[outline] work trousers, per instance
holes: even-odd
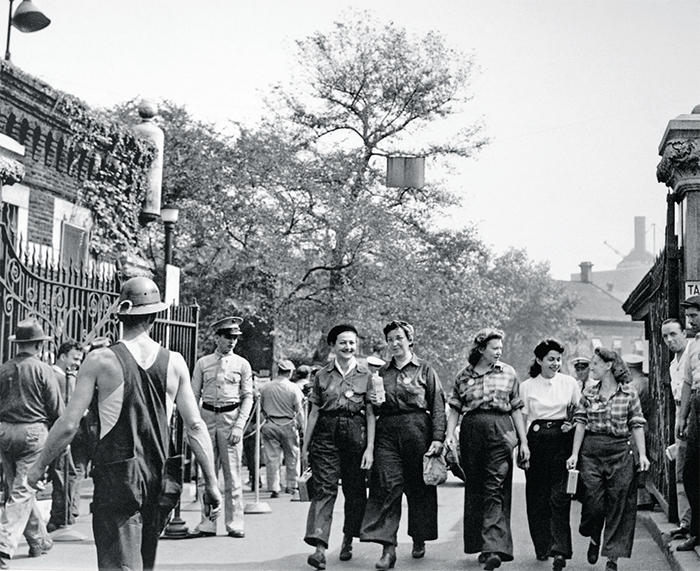
[[[299,436],[294,419],[276,421],[268,419],[261,429],[263,440],[266,461],[267,481],[267,487],[270,492],[280,492],[280,461],[283,455],[286,469],[286,489],[293,489],[297,487],[296,479],[299,475]]]
[[[47,426],[43,423],[13,423],[1,422],[0,427],[0,453],[9,494],[7,501],[0,517],[0,552],[10,557],[14,555],[22,534],[25,537],[29,546],[41,546],[52,543],[37,506],[35,490],[27,484],[27,472],[39,455],[44,445],[48,432]]]
[[[561,432],[563,421],[535,421],[530,427],[527,438],[531,455],[529,468],[526,472],[526,498],[529,529],[537,557],[562,555],[569,560],[572,555],[572,547],[570,521],[571,496],[566,492],[568,473],[566,462],[571,453],[574,431]]]
[[[691,516],[690,535],[699,538],[700,534],[700,423],[700,395],[696,394],[691,397],[690,408],[686,429],[687,440],[683,478],[685,490],[691,509]]]
[[[510,524],[512,491],[513,451],[517,438],[510,414],[493,411],[477,410],[465,414],[461,424],[459,439],[461,463],[465,476],[464,529],[464,553],[497,553],[503,561],[513,561],[513,544]]]
[[[366,503],[366,481],[365,472],[361,468],[362,457],[366,446],[366,421],[363,415],[345,416],[333,416],[320,413],[309,445],[309,461],[312,472],[314,493],[308,513],[306,531],[304,541],[313,547],[320,543],[327,548],[332,520],[333,509],[338,493],[338,482],[341,480],[344,498],[344,520],[343,533],[348,536],[359,537]]]
[[[233,531],[244,532],[244,511],[242,485],[242,440],[235,445],[229,444],[229,438],[231,434],[240,409],[221,413],[201,409],[201,415],[208,428],[209,434],[213,445],[215,466],[217,473],[221,470],[223,474],[224,484],[224,519],[227,533]],[[195,531],[210,532],[216,532],[217,523],[209,518],[205,510],[205,506],[202,501],[201,519]],[[199,497],[204,498],[205,487],[203,475],[200,474],[198,485]]]
[[[685,489],[683,475],[687,450],[687,442],[683,439],[676,439],[677,451],[675,465],[676,488],[677,502],[677,508],[680,526],[686,529],[690,529],[692,513],[691,508]]]
[[[630,557],[633,545],[636,519],[637,481],[633,448],[628,438],[587,432],[584,437],[580,452],[578,465],[584,488],[584,507],[579,530],[581,534],[600,544],[601,534],[603,534],[601,554],[606,557]]]
[[[49,523],[57,527],[73,524],[79,513],[79,504],[80,500],[79,485],[83,475],[78,472],[77,467],[74,463],[70,450],[66,450],[50,464],[48,472],[52,487],[52,499]],[[68,510],[66,510],[66,497],[68,501]]]
[[[402,497],[405,492],[408,505],[408,534],[416,541],[436,540],[438,536],[437,513],[437,488],[423,483],[423,457],[432,442],[432,420],[424,410],[407,414],[378,417],[375,441],[374,463],[370,480],[370,493],[362,525],[361,540],[388,545],[397,545],[397,535],[402,509]]]

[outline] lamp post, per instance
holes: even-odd
[[[31,0],[23,0],[15,12],[13,17],[12,9],[14,0],[9,0],[9,12],[8,16],[5,60],[9,61],[11,59],[10,52],[10,39],[12,26],[16,27],[20,32],[29,33],[41,30],[47,27],[52,21],[32,4]]]
[[[174,228],[179,216],[179,209],[173,206],[164,206],[161,210],[161,216],[164,226],[165,233],[164,256],[164,260],[165,266],[172,265],[172,260],[173,238]]]

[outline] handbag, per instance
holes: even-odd
[[[423,477],[425,485],[436,486],[442,484],[447,480],[447,466],[444,451],[441,451],[441,453],[436,455],[429,455],[425,454],[423,457]]]
[[[300,501],[306,502],[310,502],[314,495],[314,488],[311,469],[307,468],[297,479],[297,483],[299,492]]]

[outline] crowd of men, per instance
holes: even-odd
[[[262,480],[257,472],[260,450],[255,450],[257,425],[253,422],[254,402],[260,407],[260,432],[270,498],[278,498],[283,491],[295,497],[300,468],[300,446],[306,422],[306,396],[311,385],[311,368],[280,360],[271,379],[259,384],[247,360],[233,352],[241,335],[240,317],[228,317],[212,323],[216,349],[196,362],[191,381],[183,356],[160,346],[149,335],[156,314],[166,308],[155,283],[146,278],[134,278],[124,283],[117,312],[122,325],[122,340],[108,347],[99,341],[86,348],[71,340],[58,347],[53,367],[42,361],[47,335],[34,317],[19,323],[10,341],[16,345],[16,356],[0,367],[0,452],[8,495],[0,516],[0,569],[8,568],[23,535],[28,543],[30,557],[38,557],[52,548],[51,533],[73,523],[79,514],[80,484],[90,468],[94,484],[92,520],[99,569],[153,568],[159,537],[181,490],[170,481],[172,443],[168,428],[175,403],[182,417],[189,444],[199,465],[198,495],[201,503],[201,521],[187,537],[215,536],[222,503],[226,531],[231,538],[244,538],[242,464],[245,449],[252,488],[259,489]],[[674,355],[669,368],[670,385],[676,404],[676,442],[668,452],[675,459],[679,525],[671,534],[682,541],[677,550],[691,550],[698,544],[700,509],[700,295],[682,302],[690,329],[688,333],[678,319],[665,320],[661,326],[662,339]],[[46,476],[52,484],[52,505],[48,526],[43,522],[35,497]],[[648,379],[643,375],[639,356],[627,358],[639,396],[649,395]],[[581,389],[589,385],[590,360],[577,356],[572,362]],[[223,471],[224,490],[220,495],[217,471]]]

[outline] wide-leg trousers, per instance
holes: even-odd
[[[637,480],[632,446],[628,437],[618,437],[587,432],[584,437],[580,452],[578,467],[585,490],[584,497],[584,507],[579,530],[582,535],[599,544],[603,534],[601,554],[606,557],[630,557],[633,545],[636,519]]]
[[[348,536],[359,537],[367,496],[365,471],[361,469],[362,456],[366,447],[366,421],[364,416],[360,414],[351,416],[334,416],[321,413],[317,421],[309,447],[309,463],[311,468],[314,493],[309,509],[304,542],[315,547],[319,542],[327,548],[332,520],[334,506],[338,493],[338,484],[341,480],[344,499],[344,520],[343,533]]]
[[[696,538],[700,537],[700,395],[696,394],[691,399],[686,431],[687,441],[683,474],[684,487],[691,510],[690,535]]]
[[[527,437],[531,455],[529,468],[526,472],[526,497],[528,524],[537,557],[562,555],[569,560],[572,555],[570,516],[571,496],[566,493],[568,474],[565,462],[571,454],[574,431],[561,432],[563,421],[535,422],[530,426]]]
[[[513,557],[513,544],[510,523],[512,491],[513,450],[517,438],[510,414],[492,411],[478,410],[465,414],[461,424],[459,439],[462,470],[465,475],[464,529],[464,553],[497,553],[503,561],[511,561]]]
[[[362,525],[361,541],[374,542],[386,545],[397,545],[397,535],[402,509],[402,497],[405,492],[408,504],[408,534],[416,541],[436,540],[438,536],[437,511],[437,487],[425,485],[423,478],[423,457],[432,442],[432,420],[424,410],[413,413],[378,418],[376,431],[374,463],[370,479],[370,493]]]

